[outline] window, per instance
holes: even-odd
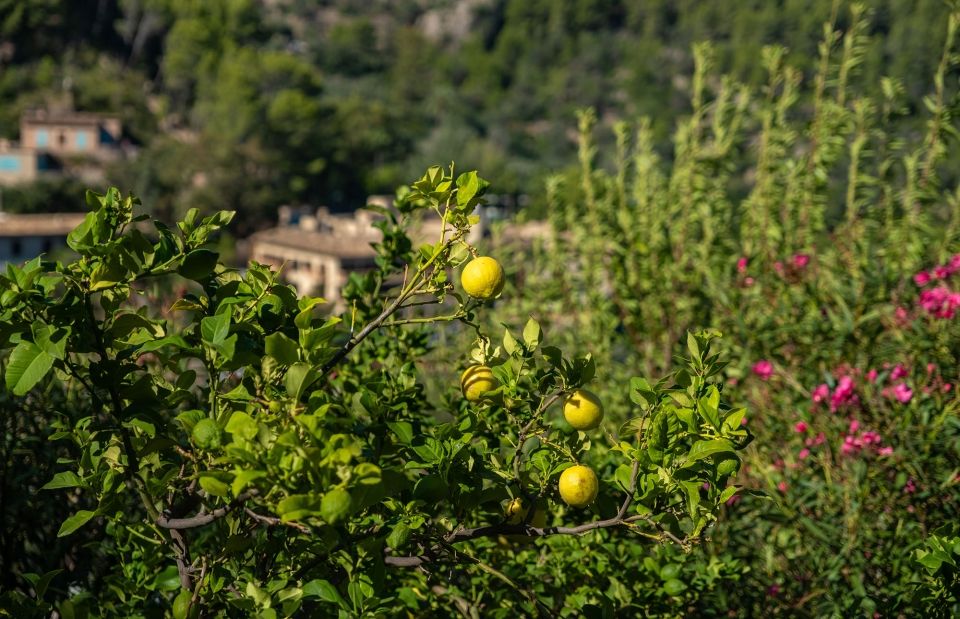
[[[41,129],[36,131],[36,146],[42,148],[48,146],[49,138],[47,130]]]
[[[61,131],[58,136],[58,142],[60,147],[61,147],[65,146],[67,142],[67,138],[65,133]]]
[[[20,158],[15,155],[0,155],[0,172],[18,172],[21,168]]]
[[[76,134],[76,146],[78,150],[84,150],[87,148],[88,140],[88,133],[81,131]]]

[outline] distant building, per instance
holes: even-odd
[[[342,288],[352,272],[364,272],[375,268],[375,252],[371,244],[381,240],[381,231],[372,225],[380,216],[370,211],[361,210],[345,215],[332,214],[324,207],[313,212],[309,209],[284,206],[279,210],[279,226],[258,232],[250,237],[250,259],[282,269],[282,276],[297,288],[299,294],[318,295],[333,303],[340,303]],[[426,217],[410,234],[414,243],[438,240],[440,231],[440,219],[435,215]],[[385,206],[391,203],[380,196],[373,196],[367,203]],[[474,227],[470,241],[475,242],[481,236],[482,224]]]
[[[374,268],[375,253],[370,244],[380,240],[379,231],[372,227],[373,215],[368,211],[358,211],[352,216],[332,215],[325,209],[319,209],[315,215],[281,206],[279,226],[256,233],[251,238],[251,259],[278,269],[282,266],[282,276],[297,288],[299,294],[314,294],[334,302],[340,299],[340,292],[351,272],[361,272]]]
[[[0,268],[8,262],[18,264],[31,259],[41,254],[48,254],[66,246],[66,237],[85,217],[85,213],[51,213],[23,215],[0,212]]]
[[[20,144],[0,140],[0,186],[33,181],[45,174],[66,171],[77,174],[87,180],[96,181],[104,162],[119,157],[122,126],[119,118],[90,113],[41,110],[29,110],[22,115],[20,125]]]
[[[20,139],[22,147],[61,156],[81,155],[102,158],[111,158],[117,155],[123,127],[119,118],[92,113],[80,112],[60,112],[44,110],[29,110],[22,115],[20,125]]]
[[[37,179],[40,175],[57,167],[55,162],[51,156],[31,149],[26,149],[6,140],[0,140],[0,185],[10,185],[22,182],[29,182]]]

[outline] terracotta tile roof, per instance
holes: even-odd
[[[83,221],[86,213],[56,213],[34,214],[18,214],[0,213],[0,237],[31,236],[65,236]]]
[[[339,237],[328,232],[313,231],[305,230],[291,226],[274,228],[258,232],[252,235],[251,239],[254,244],[269,244],[344,258],[363,258],[372,257],[376,254],[370,244],[379,237]]]
[[[86,125],[100,125],[108,120],[116,118],[99,114],[87,112],[59,111],[37,110],[27,110],[22,115],[21,120],[26,123],[37,124],[49,124]]]

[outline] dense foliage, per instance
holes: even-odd
[[[476,2],[473,21],[443,21],[445,3],[399,3],[337,2],[327,14],[298,3],[106,2],[96,25],[51,0],[0,22],[15,46],[0,88],[25,83],[17,107],[73,70],[76,100],[112,101],[145,147],[138,163],[115,173],[144,189],[151,212],[175,213],[181,204],[237,207],[246,216],[280,199],[314,199],[382,187],[422,156],[490,161],[500,188],[538,192],[526,179],[551,169],[541,196],[550,231],[536,239],[495,229],[476,282],[460,280],[481,251],[465,240],[488,184],[475,174],[434,167],[379,213],[376,271],[351,277],[340,317],[322,299],[299,297],[263,264],[236,270],[221,264],[214,241],[233,216],[185,211],[176,228],[134,214],[140,203],[115,191],[90,196],[88,220],[69,237],[76,260],[36,259],[0,275],[2,554],[0,614],[20,616],[226,616],[786,616],[951,617],[960,615],[960,196],[955,175],[959,12],[953,5],[922,1],[866,3]],[[602,401],[603,425],[578,433],[563,410],[585,387]],[[579,510],[560,478],[576,464],[589,466],[600,480],[597,500]],[[131,95],[111,58],[119,54],[157,90]],[[436,217],[435,241],[416,248],[408,234],[426,212]],[[585,102],[569,167],[563,116]],[[72,191],[68,185],[18,189],[14,204]],[[75,50],[68,60],[31,61],[66,40]],[[685,47],[693,40],[720,32],[718,42]]]
[[[878,99],[867,95],[851,82],[870,45],[855,11],[849,29],[829,36],[820,48],[820,71],[812,78],[813,106],[802,106],[806,84],[779,47],[766,48],[760,58],[768,72],[767,87],[755,92],[711,72],[712,48],[698,45],[691,115],[678,123],[672,157],[658,155],[649,122],[616,126],[614,151],[603,158],[594,141],[595,115],[581,113],[580,168],[547,183],[554,234],[510,260],[519,289],[508,292],[491,319],[508,321],[535,308],[555,339],[573,347],[589,342],[598,362],[617,376],[601,394],[615,416],[631,410],[627,394],[617,389],[638,366],[654,373],[669,366],[685,330],[707,326],[723,331],[730,393],[752,404],[747,424],[757,436],[738,481],[768,492],[777,501],[732,500],[705,548],[678,560],[696,574],[704,561],[733,557],[750,571],[721,595],[708,591],[700,602],[710,609],[754,617],[766,611],[814,616],[957,616],[960,605],[956,542],[960,515],[960,426],[956,388],[960,373],[960,286],[960,204],[955,187],[943,183],[944,163],[955,148],[956,84],[947,78],[957,65],[957,12],[941,25],[947,41],[931,83],[923,131],[906,140],[890,134],[892,119],[904,113],[902,84],[885,79]],[[743,168],[741,151],[751,159]]]
[[[322,317],[323,299],[297,296],[267,268],[254,262],[243,273],[223,267],[207,243],[233,216],[224,211],[201,220],[194,210],[174,230],[134,215],[138,202],[115,191],[88,197],[92,211],[67,240],[80,258],[64,265],[37,258],[0,276],[0,347],[6,348],[4,417],[15,422],[7,432],[15,450],[34,448],[41,434],[62,443],[56,474],[41,487],[24,486],[27,502],[63,519],[55,536],[83,535],[89,545],[66,548],[62,556],[32,552],[10,567],[2,603],[14,616],[41,614],[53,606],[64,616],[251,616],[290,616],[302,610],[346,617],[449,614],[457,607],[490,616],[604,613],[615,607],[654,612],[682,599],[689,586],[648,555],[652,544],[695,544],[738,488],[729,484],[750,437],[741,422],[746,412],[724,403],[712,332],[690,333],[684,365],[660,382],[634,376],[630,382],[635,414],[625,423],[581,433],[557,418],[558,405],[603,372],[589,354],[569,357],[548,342],[532,317],[516,338],[508,329],[495,344],[474,321],[486,308],[450,283],[447,275],[477,251],[464,240],[487,184],[473,172],[456,176],[433,167],[382,217],[377,270],[353,279],[344,293],[352,309],[343,317]],[[431,348],[429,333],[452,320],[474,327],[476,339],[455,364],[489,367],[487,388],[461,396],[454,381],[437,402],[426,399],[417,363]],[[437,243],[413,247],[405,232],[414,213],[432,208],[440,218]],[[581,491],[563,476],[574,464],[601,483]],[[605,592],[584,579],[588,573],[603,579],[610,569],[620,573],[618,591]],[[449,299],[457,308],[449,315],[415,316],[412,310]],[[150,296],[163,285],[178,287],[171,304]],[[649,590],[650,573],[662,574],[663,588]],[[39,524],[33,535],[52,536],[52,524]],[[30,540],[17,537],[9,545],[30,549]],[[626,569],[644,557],[645,571]]]
[[[533,189],[544,175],[569,164],[575,153],[568,126],[576,108],[593,106],[605,125],[648,115],[655,149],[667,152],[675,119],[688,112],[693,43],[714,40],[718,67],[744,83],[759,85],[765,79],[760,50],[773,41],[786,46],[786,59],[805,76],[817,72],[817,42],[827,21],[846,28],[851,19],[836,0],[729,1],[619,0],[417,0],[305,2],[263,2],[252,0],[105,0],[86,4],[63,0],[1,0],[0,19],[0,137],[16,138],[19,113],[29,106],[74,104],[81,109],[121,114],[130,139],[142,147],[138,159],[109,171],[108,181],[134,189],[149,209],[169,222],[185,213],[186,205],[239,211],[234,227],[250,229],[260,220],[272,221],[277,204],[302,202],[354,209],[369,193],[388,193],[430,164],[453,159],[498,178],[498,191],[530,194],[536,207],[544,204],[541,193]],[[872,35],[858,66],[866,94],[880,96],[880,78],[889,74],[902,80],[904,104],[913,114],[922,110],[927,78],[936,68],[947,8],[942,0],[870,0],[863,33]],[[887,126],[898,134],[917,130],[912,113]]]

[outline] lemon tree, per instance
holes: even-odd
[[[378,213],[377,269],[352,276],[342,291],[348,312],[335,316],[324,299],[298,295],[264,264],[233,270],[220,262],[213,240],[233,215],[190,213],[173,228],[138,214],[139,202],[114,190],[88,196],[90,212],[67,240],[79,257],[64,264],[41,257],[0,274],[0,348],[6,352],[4,403],[37,413],[39,432],[61,445],[57,467],[34,501],[59,515],[55,540],[74,540],[69,561],[49,573],[30,575],[34,597],[7,595],[18,616],[123,617],[449,616],[458,612],[495,617],[515,615],[580,616],[584,608],[628,604],[597,585],[587,597],[571,594],[566,575],[576,575],[593,548],[618,547],[649,555],[651,546],[696,544],[738,487],[732,483],[749,436],[738,422],[744,413],[723,401],[709,332],[690,334],[691,354],[682,368],[658,382],[637,378],[626,387],[637,408],[627,422],[582,433],[600,420],[601,405],[583,394],[604,376],[588,350],[569,354],[550,344],[536,319],[492,332],[480,325],[485,300],[511,293],[510,279],[501,266],[483,259],[478,274],[453,282],[451,274],[473,271],[477,249],[465,240],[488,184],[473,171],[457,175],[452,168],[434,168],[399,193],[392,208],[371,207]],[[423,379],[444,329],[469,333],[475,344],[459,352],[444,393],[427,396]],[[433,242],[415,246],[405,231],[427,209],[439,218]],[[580,398],[585,423],[561,421],[560,410]],[[659,576],[651,569],[635,573],[637,592]]]

